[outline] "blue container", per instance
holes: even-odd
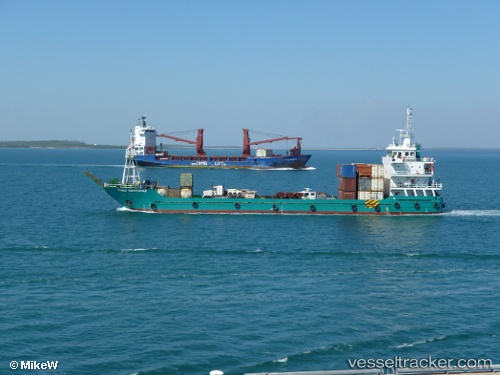
[[[356,178],[356,165],[351,164],[343,165],[339,164],[337,167],[337,173],[339,177],[348,178]]]

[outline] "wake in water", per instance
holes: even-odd
[[[126,207],[119,207],[115,210],[118,212],[130,212],[137,213],[154,214],[158,214],[158,212],[152,211],[138,211],[130,209]]]
[[[316,168],[314,167],[306,167],[302,168],[249,168],[250,170],[263,171],[305,171],[316,170]]]
[[[157,248],[126,248],[119,251],[124,252],[130,252],[147,251],[155,251],[159,249]]]
[[[423,340],[419,340],[414,342],[409,343],[405,343],[395,346],[396,349],[407,348],[413,347],[419,345],[421,345],[433,342],[437,340],[441,340],[446,339],[446,336],[439,336],[441,337],[427,339]]]
[[[443,213],[443,215],[448,216],[483,216],[496,217],[500,216],[500,210],[451,210],[453,211]]]

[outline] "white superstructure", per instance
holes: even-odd
[[[156,140],[157,134],[155,128],[146,123],[146,116],[141,116],[132,132],[132,146],[134,155],[155,155],[156,147]]]
[[[430,157],[421,157],[421,145],[414,142],[412,130],[412,110],[409,106],[407,110],[406,129],[398,129],[399,133],[399,143],[393,138],[392,142],[386,149],[388,154],[382,158],[384,168],[385,190],[385,196],[440,196],[442,192],[442,184],[434,179],[434,166],[435,160]]]

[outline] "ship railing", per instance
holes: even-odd
[[[280,372],[269,372],[247,373],[244,375],[450,375],[455,374],[459,375],[488,374],[497,374],[500,370],[500,366],[492,364],[489,365],[485,362],[484,366],[479,366],[475,368],[457,368],[456,366],[446,367],[407,368],[401,367],[389,368],[361,369],[339,370],[313,371]]]
[[[392,175],[400,176],[409,175],[423,175],[432,176],[434,172],[430,171],[418,172],[412,173],[410,170],[406,169],[404,170],[396,170],[392,172]]]
[[[407,175],[410,174],[406,171],[395,171],[391,174],[394,175]]]
[[[404,162],[408,161],[415,162],[415,161],[420,162],[434,162],[434,158],[432,157],[424,157],[406,156],[396,157],[392,155],[389,155],[392,159],[393,162]]]
[[[409,161],[413,162],[418,161],[422,161],[422,158],[418,158],[414,156],[401,156],[397,157],[395,156],[389,155],[394,163],[395,162],[401,163]]]
[[[406,169],[406,166],[404,170],[394,170],[392,174],[393,175],[412,175],[411,171],[407,168]]]
[[[348,370],[332,370],[314,371],[280,372],[265,372],[251,373],[247,373],[244,375],[384,375],[383,369],[352,369]]]
[[[402,367],[394,369],[393,374],[398,375],[436,375],[443,374],[441,375],[461,374],[481,374],[498,373],[500,370],[500,365],[490,364],[487,362],[490,361],[485,359],[483,364],[476,367],[469,367],[463,368],[455,366],[447,367],[439,367],[417,368],[406,368]]]
[[[442,183],[436,182],[432,182],[430,183],[407,183],[395,184],[390,187],[393,188],[418,188],[422,189],[435,188],[442,188]]]

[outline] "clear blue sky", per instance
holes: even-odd
[[[103,144],[127,144],[130,130],[142,114],[162,133],[205,127],[205,145],[240,145],[244,128],[292,136],[303,136],[303,147],[385,147],[404,123],[407,104],[413,107],[416,139],[426,147],[500,147],[500,0],[459,1],[311,0],[179,1],[75,0],[0,0],[0,72],[1,140],[37,140],[61,139]]]

